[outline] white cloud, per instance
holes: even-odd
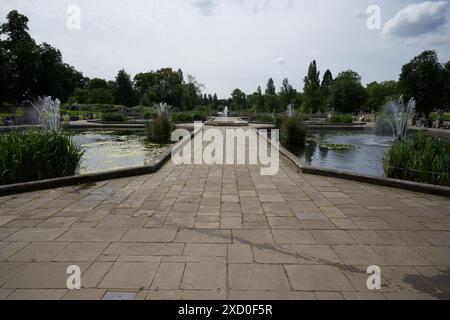
[[[274,64],[283,65],[287,62],[286,61],[285,59],[280,57],[281,58],[277,58],[270,61],[270,63]]]
[[[193,6],[197,8],[200,12],[202,14],[206,16],[211,16],[215,13],[217,6],[217,4],[213,1],[215,0],[196,0],[193,2]]]
[[[448,1],[439,1],[435,2],[428,1],[417,4],[409,5],[401,10],[390,20],[386,22],[383,28],[382,33],[389,36],[412,37],[422,35],[433,31],[446,24],[447,20],[446,12],[448,5]]]

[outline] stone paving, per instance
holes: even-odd
[[[429,195],[331,178],[302,174],[283,157],[280,172],[275,176],[260,176],[260,167],[247,165],[223,166],[188,165],[178,166],[168,163],[157,174],[108,181],[96,184],[48,190],[0,198],[0,299],[450,299],[450,199]],[[66,268],[77,264],[82,270],[82,290],[68,291]],[[371,291],[366,287],[369,265],[379,265],[382,272],[382,289]]]

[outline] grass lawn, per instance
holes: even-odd
[[[444,116],[444,121],[446,122],[450,122],[450,113],[445,113]],[[433,121],[436,121],[437,119],[437,113],[431,113],[431,115],[430,116]]]

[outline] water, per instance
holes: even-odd
[[[229,111],[227,105],[224,110],[224,117],[227,118],[228,118],[228,115]]]
[[[36,113],[37,122],[46,130],[54,131],[55,132],[60,131],[61,127],[61,114],[60,107],[61,103],[60,103],[59,99],[53,100],[49,97],[38,97],[36,103],[32,103],[33,108]]]
[[[372,132],[353,132],[325,131],[313,132],[308,133],[306,147],[298,150],[290,150],[302,160],[308,164],[314,167],[333,169],[374,176],[384,176],[383,164],[382,159],[386,152],[390,150],[393,142],[391,136],[379,136]],[[327,150],[319,148],[321,144],[347,144],[354,145],[355,149],[345,150]]]
[[[164,151],[167,147],[148,143],[144,137],[143,132],[123,131],[85,131],[81,132],[75,132],[72,134],[74,143],[82,147],[85,152],[81,165],[80,174],[101,172],[105,171],[128,168],[143,166],[148,164],[157,156]]]

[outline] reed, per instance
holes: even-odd
[[[74,144],[70,136],[66,133],[46,131],[29,131],[25,132],[16,132],[6,135],[0,136],[0,185],[63,177],[74,175],[80,167],[81,160],[84,153],[81,148]]]
[[[445,186],[450,186],[450,145],[440,139],[431,137],[424,134],[419,134],[416,136],[407,138],[394,144],[392,148],[384,157],[384,169],[387,176],[393,178]]]

